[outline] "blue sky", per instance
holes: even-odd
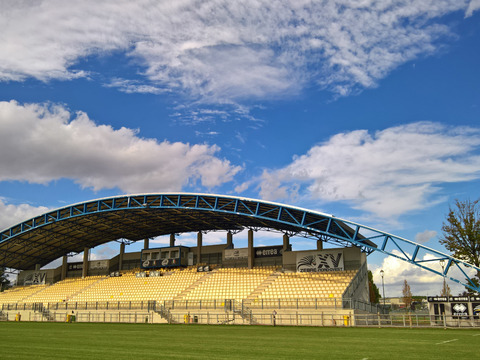
[[[78,4],[50,0],[41,2],[0,2],[0,228],[4,228],[50,209],[90,199],[128,193],[179,191],[208,192],[260,198],[323,211],[438,248],[442,222],[453,199],[480,198],[480,47],[480,0],[328,1],[204,1],[160,2],[142,1],[83,1]],[[388,293],[398,294],[406,277],[415,292],[432,293],[440,291],[442,279],[374,254],[368,260],[377,280],[380,267],[388,273]],[[112,243],[94,251],[92,257],[111,256],[119,247]],[[259,234],[258,243],[278,243],[282,240]],[[298,240],[293,244],[297,249],[315,246]],[[222,241],[223,234],[211,234],[211,242]],[[193,243],[194,236],[184,235],[183,243]],[[238,234],[237,248],[243,245],[243,234]]]

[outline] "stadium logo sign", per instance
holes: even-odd
[[[335,252],[332,251],[328,252],[324,252],[313,254],[305,255],[297,254],[297,272],[320,272],[339,271],[343,271],[344,267],[343,252],[339,251]]]
[[[468,318],[469,313],[468,310],[468,304],[466,303],[456,303],[451,305],[452,307],[452,316],[457,317]]]
[[[272,246],[268,247],[258,247],[254,248],[255,259],[256,258],[271,257],[275,257],[282,256],[283,252],[283,246]]]
[[[467,306],[464,305],[466,304],[456,304],[452,306],[454,307],[453,308],[456,313],[463,313],[467,310]]]
[[[228,249],[224,250],[224,256],[225,260],[235,260],[248,259],[248,248],[241,248],[237,249]]]

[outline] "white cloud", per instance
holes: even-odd
[[[384,270],[384,275],[385,297],[395,297],[402,296],[402,292],[404,281],[405,279],[410,286],[413,295],[439,295],[442,288],[442,284],[443,278],[440,276],[399,259],[392,257],[386,257],[379,268],[372,270],[374,281],[382,293],[382,279],[380,274],[380,270]]]
[[[224,122],[239,121],[251,121],[252,123],[261,124],[263,121],[254,117],[250,113],[250,108],[237,104],[232,103],[212,105],[207,106],[199,103],[193,103],[191,104],[183,104],[175,108],[175,112],[171,116],[172,119],[186,125],[196,125],[198,124],[215,122],[217,120]]]
[[[16,205],[12,204],[8,204],[5,199],[0,198],[0,230],[5,229],[16,224],[44,213],[49,210],[47,207],[42,206],[38,207],[32,206],[28,204],[22,204]]]
[[[415,235],[415,242],[422,244],[427,242],[434,238],[437,234],[437,232],[432,230],[426,230],[423,232],[419,233]]]
[[[207,136],[209,137],[216,136],[220,135],[220,133],[216,131],[209,131],[203,132],[199,131],[195,131],[195,135],[198,136]]]
[[[22,105],[12,100],[11,102],[0,102],[0,170],[0,181],[12,180],[25,181],[32,183],[47,183],[55,179],[66,178],[72,179],[83,187],[90,187],[95,190],[117,187],[126,192],[169,191],[177,191],[188,185],[195,185],[198,181],[203,187],[212,188],[232,180],[234,176],[241,168],[215,156],[219,149],[216,145],[192,145],[178,142],[172,143],[165,141],[159,142],[155,139],[140,138],[135,130],[124,128],[116,130],[109,126],[96,124],[84,113],[71,114],[65,107],[34,104]]]
[[[465,17],[469,17],[473,15],[473,13],[479,9],[480,9],[480,0],[471,0],[466,11],[465,16]]]
[[[433,195],[441,184],[474,180],[480,178],[480,156],[474,153],[480,146],[480,129],[464,128],[448,128],[439,124],[428,122],[421,122],[389,128],[372,134],[365,130],[359,130],[335,135],[325,142],[311,148],[306,154],[294,158],[291,164],[281,169],[265,171],[261,176],[260,196],[267,199],[278,200],[303,195],[326,201],[346,201],[356,208],[384,219],[394,219],[405,213],[425,208],[440,200]]]
[[[115,84],[123,91],[157,92],[163,89],[177,91],[204,102],[217,103],[237,102],[247,98],[267,98],[297,93],[307,84],[315,83],[340,95],[347,95],[354,89],[374,86],[394,68],[419,56],[435,52],[439,40],[450,33],[448,26],[440,23],[440,17],[461,9],[469,14],[477,8],[477,2],[471,2],[467,9],[467,0],[427,0],[379,1],[332,0],[319,2],[311,1],[286,0],[274,2],[263,0],[227,1],[217,0],[202,1],[186,0],[180,2],[139,0],[134,2],[125,0],[105,1],[88,0],[73,2],[46,0],[41,2],[1,2],[0,18],[0,81],[22,80],[30,76],[41,80],[58,79],[70,79],[90,75],[81,66],[81,61],[93,55],[106,56],[122,53],[136,61],[137,71],[147,79],[148,85],[125,83]]]
[[[249,180],[238,185],[234,188],[235,193],[239,194],[247,190],[251,184],[251,183]]]
[[[388,256],[384,258],[380,266],[371,268],[375,283],[382,293],[382,280],[380,271],[384,269],[384,275],[385,297],[395,297],[402,296],[402,291],[405,279],[410,286],[413,295],[440,295],[443,285],[443,277],[400,259]],[[465,282],[465,277],[454,265],[449,271],[446,280],[447,284],[449,285],[453,295],[457,295],[466,290],[464,286],[448,279],[449,276]],[[429,266],[437,271],[442,272],[442,266],[437,262],[428,262]],[[424,260],[431,260],[433,257],[427,254],[421,258]],[[393,251],[396,255],[404,257],[399,251],[395,250]]]
[[[153,94],[159,94],[164,93],[167,91],[155,86],[144,84],[137,80],[130,80],[115,78],[110,83],[103,85],[106,87],[118,88],[121,91],[127,93],[132,93]]]

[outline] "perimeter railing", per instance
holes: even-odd
[[[325,298],[295,299],[265,299],[236,301],[232,299],[196,300],[136,301],[83,302],[35,303],[5,303],[0,305],[0,310],[33,310],[35,311],[44,309],[52,311],[61,310],[154,310],[158,306],[162,306],[167,309],[176,310],[218,310],[223,309],[229,311],[239,307],[247,307],[253,310],[274,309],[324,309],[328,308],[338,309],[347,308],[364,310],[368,308],[366,304],[353,299],[331,298]]]
[[[335,313],[319,311],[314,313],[307,310],[290,311],[286,313],[278,312],[248,312],[247,316],[243,313],[232,311],[199,311],[193,310],[168,313],[168,321],[162,321],[157,317],[158,312],[142,310],[111,310],[50,310],[48,317],[42,311],[24,310],[1,310],[0,315],[0,321],[69,322],[69,318],[77,322],[106,323],[158,323],[162,322],[186,324],[225,324],[279,326],[350,327],[370,327],[385,328],[389,327],[418,328],[434,327],[443,328],[480,328],[480,320],[478,316],[448,316],[409,314],[356,314],[352,312]]]
[[[66,310],[155,310],[157,306],[162,306],[166,309],[175,310],[218,310],[223,309],[228,311],[235,310],[235,306],[247,307],[252,310],[285,309],[310,309],[314,310],[325,309],[347,309],[360,310],[375,313],[382,313],[381,309],[378,305],[365,302],[360,300],[348,298],[332,298],[309,298],[265,299],[247,300],[237,301],[230,299],[198,300],[132,301],[78,302],[33,303],[6,303],[0,304],[0,310],[30,310],[39,311],[44,309],[49,311]]]

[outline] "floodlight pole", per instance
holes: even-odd
[[[443,288],[442,292],[444,292],[443,296],[448,296],[446,289],[446,282],[444,270],[445,266],[445,260],[441,259],[443,260],[440,260],[440,264],[442,268],[443,284]]]
[[[384,311],[385,309],[385,299],[384,282],[384,271],[383,268],[380,272],[380,273],[382,280],[382,285],[383,299]]]

